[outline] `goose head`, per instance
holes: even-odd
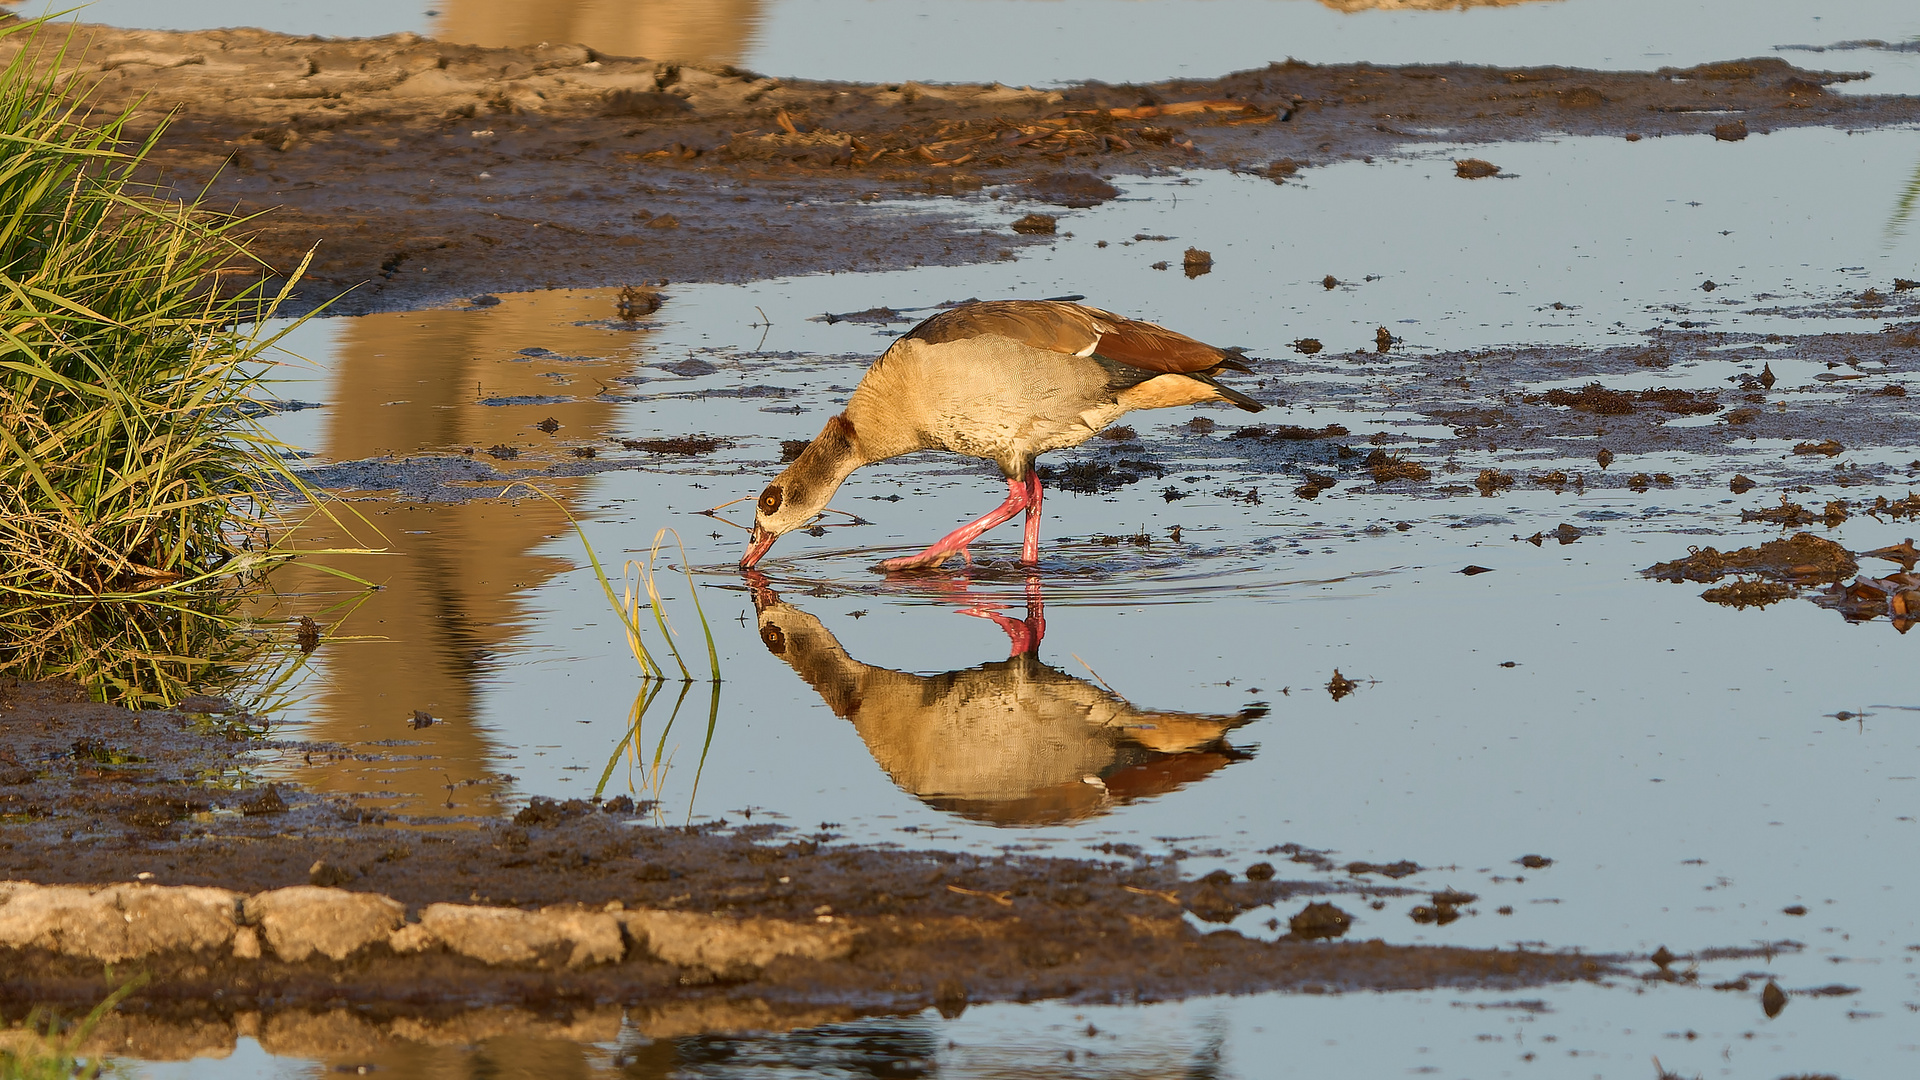
[[[855,445],[853,424],[842,414],[830,420],[820,434],[758,496],[749,545],[739,564],[742,570],[752,569],[780,536],[808,525],[817,517],[849,474],[863,463]]]

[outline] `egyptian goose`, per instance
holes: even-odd
[[[1231,715],[1142,710],[1107,690],[1043,663],[1035,651],[1044,628],[1037,590],[1031,589],[1025,621],[971,609],[999,623],[1013,641],[1010,658],[931,676],[868,665],[850,656],[820,620],[780,599],[756,573],[750,576],[762,643],[818,693],[831,711],[852,724],[877,763],[900,788],[936,809],[999,826],[1040,826],[1084,819],[1124,804],[1171,792],[1251,755],[1227,742],[1228,733],[1266,713],[1259,705]]]
[[[1251,412],[1264,406],[1214,379],[1222,369],[1248,370],[1235,354],[1144,321],[1065,301],[1015,300],[967,303],[932,316],[895,341],[867,372],[845,408],[758,497],[754,527],[740,568],[752,569],[779,536],[810,523],[855,468],[922,450],[942,450],[987,459],[1002,468],[1010,491],[1005,501],[988,514],[946,535],[917,555],[887,560],[879,566],[886,571],[937,567],[956,554],[971,560],[969,545],[987,531],[1026,511],[1022,565],[1037,564],[1042,490],[1033,462],[1040,453],[1082,444],[1128,411],[1224,400]]]

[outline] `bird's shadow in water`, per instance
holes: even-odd
[[[762,574],[747,575],[763,644],[815,690],[834,714],[852,723],[876,761],[897,786],[936,809],[995,826],[1046,826],[1098,816],[1119,805],[1171,792],[1252,754],[1227,742],[1227,733],[1267,713],[1260,705],[1229,715],[1141,710],[1105,687],[1057,669],[1038,658],[1046,624],[1040,578],[1027,577],[1024,618],[1014,618],[1002,603],[974,592],[967,577],[920,578],[962,615],[990,619],[1009,635],[1009,658],[930,676],[874,666],[853,659],[819,619],[780,597]]]

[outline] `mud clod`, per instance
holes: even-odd
[[[1555,389],[1539,395],[1530,395],[1522,399],[1531,404],[1545,404],[1570,408],[1574,411],[1600,415],[1630,415],[1643,406],[1678,415],[1701,415],[1714,413],[1722,408],[1709,393],[1661,388],[1632,393],[1608,389],[1596,382],[1577,390]]]
[[[1743,494],[1757,486],[1756,482],[1742,474],[1736,474],[1729,483],[1729,490],[1736,495]]]
[[[1483,159],[1471,158],[1455,161],[1455,175],[1460,178],[1472,179],[1476,178],[1497,177],[1500,173],[1500,168],[1492,163]]]
[[[623,286],[616,300],[616,310],[620,318],[630,321],[639,319],[657,312],[664,303],[664,296],[657,286],[643,284],[639,286],[629,285]],[[654,222],[672,219],[668,217],[664,219],[657,218],[648,227],[658,227]]]
[[[1323,345],[1320,340],[1312,338],[1301,338],[1291,343],[1291,347],[1303,355],[1314,355],[1323,350]]]
[[[1418,463],[1377,449],[1369,454],[1364,462],[1376,483],[1385,483],[1397,480],[1425,481],[1431,479],[1431,471]]]
[[[1742,510],[1740,519],[1744,522],[1763,522],[1788,527],[1810,524],[1816,520],[1816,516],[1802,505],[1791,502],[1783,493],[1778,506],[1754,510]]]
[[[1352,916],[1331,903],[1323,902],[1309,903],[1299,912],[1290,917],[1288,924],[1291,936],[1305,940],[1323,940],[1344,936],[1352,926]]]
[[[1769,980],[1761,994],[1761,1002],[1764,1013],[1770,1019],[1778,1016],[1784,1009],[1788,1002],[1787,996],[1773,980]]]
[[[1836,456],[1844,451],[1844,446],[1836,440],[1828,439],[1818,442],[1803,442],[1796,444],[1793,448],[1793,453],[1799,455]]]
[[[1055,235],[1057,227],[1057,219],[1051,215],[1031,213],[1012,222],[1010,227],[1014,232],[1026,235]]]
[[[1342,867],[1347,873],[1354,875],[1374,874],[1397,880],[1418,873],[1422,868],[1415,862],[1405,859],[1389,864],[1378,864],[1362,861],[1351,862]]]
[[[1381,326],[1376,329],[1375,346],[1377,353],[1386,353],[1390,351],[1395,343],[1396,339],[1386,327]]]
[[[1336,668],[1326,688],[1333,700],[1337,702],[1353,693],[1360,686],[1357,682],[1344,677],[1340,671]]]
[[[1037,177],[1024,185],[1029,196],[1040,201],[1077,209],[1092,207],[1119,196],[1120,190],[1100,177],[1091,173],[1070,171],[1059,171]]]
[[[1749,134],[1748,126],[1744,120],[1733,121],[1717,124],[1713,127],[1712,133],[1715,140],[1733,142],[1744,140]]]
[[[1793,595],[1793,588],[1785,584],[1754,580],[1742,580],[1709,589],[1700,594],[1703,600],[1743,610],[1748,607],[1763,608]]]
[[[1512,474],[1489,468],[1481,471],[1476,478],[1475,485],[1483,497],[1491,497],[1495,492],[1514,486],[1515,480]]]
[[[287,811],[288,805],[275,786],[270,784],[264,791],[254,798],[241,803],[239,808],[243,815],[252,816],[283,813]]]
[[[1662,580],[1712,582],[1730,574],[1751,573],[1763,579],[1795,584],[1837,582],[1858,571],[1858,565],[1851,553],[1836,543],[1802,532],[1788,538],[1723,553],[1712,547],[1696,548],[1685,558],[1655,565],[1642,571],[1644,576]]]
[[[1305,499],[1314,499],[1322,492],[1336,486],[1338,482],[1337,478],[1330,475],[1316,473],[1309,471],[1303,473],[1303,482],[1294,489],[1295,496]]]
[[[1615,456],[1611,450],[1603,448],[1596,453],[1596,461],[1599,467],[1604,470],[1610,466]]]

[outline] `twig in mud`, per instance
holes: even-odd
[[[1099,684],[1111,693],[1120,696],[1117,691],[1081,658],[1076,654],[1070,654],[1076,661],[1080,663]]]
[[[1176,894],[1166,891],[1139,888],[1129,885],[1123,885],[1122,888],[1126,891],[1140,895],[1154,897],[1178,906],[1183,906],[1181,901]]]
[[[1012,907],[1013,903],[1008,892],[995,893],[969,889],[959,886],[950,884],[946,886],[949,891],[959,894],[989,899],[1005,907]]]

